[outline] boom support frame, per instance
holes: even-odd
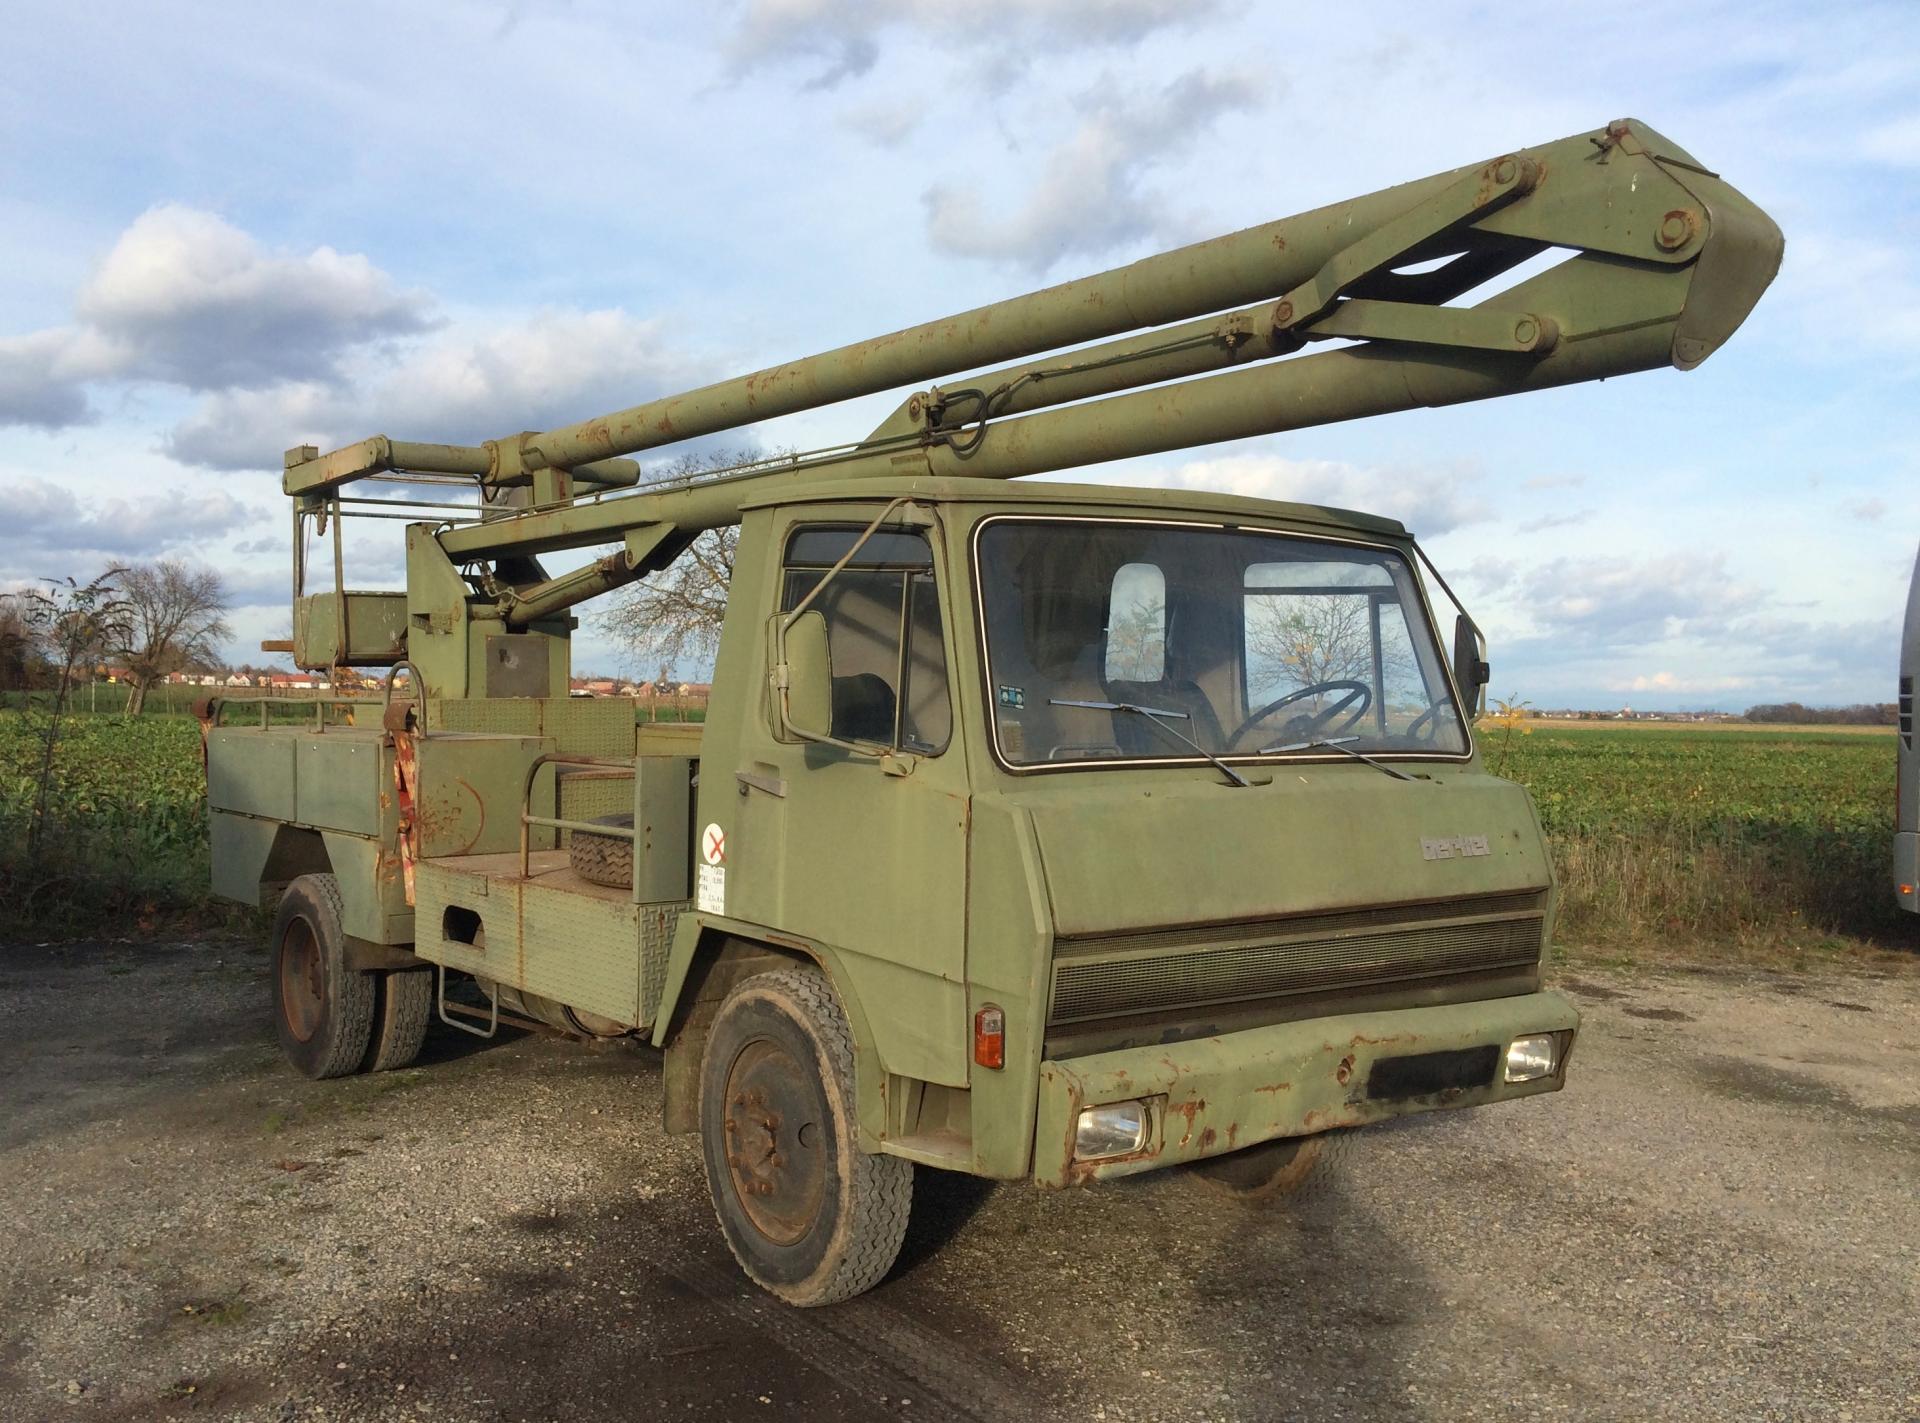
[[[1155,256],[1113,270],[555,430],[463,446],[398,442],[379,435],[325,455],[308,446],[289,452],[283,486],[301,511],[320,511],[354,480],[453,477],[483,490],[481,519],[432,527],[437,554],[494,605],[473,610],[518,631],[671,562],[699,531],[738,521],[741,505],[786,483],[864,475],[958,475],[1004,479],[1401,410],[1484,399],[1666,366],[1695,367],[1734,332],[1776,273],[1784,243],[1772,219],[1676,145],[1632,119],[1570,138]],[[865,441],[706,479],[639,489],[640,465],[624,456],[1009,359],[1017,363],[913,394]],[[1471,306],[1452,303],[1552,248],[1569,254],[1556,264]],[[539,570],[538,555],[622,541],[625,548],[558,578]],[[1353,343],[1334,351],[1296,355],[1311,342]],[[451,592],[463,579],[427,578]]]

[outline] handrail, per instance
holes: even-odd
[[[260,726],[265,729],[269,724],[268,709],[274,706],[314,706],[316,710],[316,725],[324,729],[324,707],[337,705],[358,706],[373,706],[372,697],[339,695],[304,697],[290,697],[271,694],[260,694],[251,696],[233,697],[217,695],[207,699],[209,715],[207,724],[209,730],[221,726],[220,715],[228,707],[242,705],[257,705],[261,709]]]
[[[426,684],[418,668],[410,659],[402,658],[390,666],[383,680],[382,719],[384,724],[393,701],[394,679],[397,673],[403,669],[408,672],[418,724],[418,735],[427,736],[425,708],[427,699]]]
[[[630,778],[637,772],[633,763],[560,752],[548,752],[536,757],[530,764],[524,781],[520,814],[520,876],[522,880],[530,879],[531,828],[536,825],[549,828],[574,830],[613,836],[633,842],[638,838],[638,827],[619,827],[553,817],[534,816],[530,810],[531,794],[538,771],[547,764],[587,766],[623,772]],[[556,786],[560,773],[556,771]]]

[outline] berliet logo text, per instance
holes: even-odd
[[[1484,834],[1436,838],[1423,838],[1421,842],[1423,857],[1428,860],[1438,860],[1491,855],[1488,837]]]

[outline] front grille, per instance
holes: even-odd
[[[1544,895],[1528,893],[1437,904],[1372,909],[1245,924],[1220,925],[1066,941],[1057,946],[1050,1022],[1060,1024],[1309,993],[1336,993],[1459,974],[1531,965],[1539,960]]]
[[[1491,1085],[1498,1064],[1500,1049],[1495,1044],[1477,1047],[1379,1059],[1372,1065],[1365,1090],[1369,1100],[1401,1101]]]

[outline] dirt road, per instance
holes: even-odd
[[[906,1258],[879,1291],[832,1311],[790,1312],[743,1284],[719,1240],[691,1142],[658,1131],[659,1070],[646,1052],[524,1036],[482,1045],[439,1029],[417,1070],[311,1085],[281,1066],[266,1023],[263,956],[231,943],[0,948],[0,1419],[496,1420],[637,1418],[1072,1419],[1920,1419],[1920,967],[1881,977],[1573,976],[1562,981],[1588,1014],[1568,1090],[1556,1097],[1367,1131],[1329,1194],[1303,1209],[1219,1202],[1177,1177],[1053,1195],[923,1174]]]

